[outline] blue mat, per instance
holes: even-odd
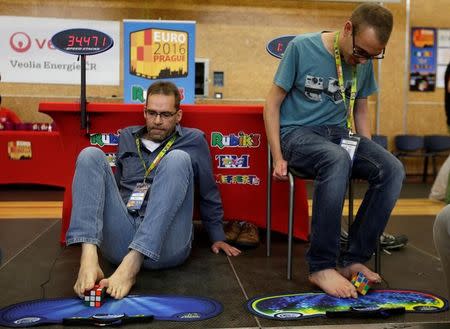
[[[277,295],[268,296],[253,298],[247,302],[247,309],[252,313],[260,317],[264,318],[280,320],[287,320],[302,319],[316,317],[335,317],[342,316],[355,317],[370,316],[385,317],[390,315],[408,312],[421,313],[440,312],[448,310],[448,303],[446,299],[429,293],[411,290],[407,290],[386,289],[384,290],[371,290],[364,296],[360,296],[356,299],[352,298],[336,298],[321,292],[317,292]]]
[[[203,297],[170,295],[131,295],[119,300],[107,299],[101,307],[97,308],[86,306],[80,298],[73,298],[43,299],[23,302],[6,307],[0,310],[0,325],[8,327],[25,327],[49,324],[103,324],[113,325],[131,322],[147,322],[152,320],[177,321],[195,321],[208,319],[216,316],[223,311],[222,304],[212,299]]]

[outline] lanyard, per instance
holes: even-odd
[[[343,74],[342,63],[339,49],[338,45],[339,37],[340,32],[336,32],[334,43],[334,51],[336,66],[339,85],[344,104],[347,108],[345,93],[344,77]],[[347,118],[347,127],[349,130],[350,134],[352,134],[352,127],[351,118],[354,106],[356,96],[357,82],[356,69],[356,65],[352,65],[352,80],[350,100],[349,99]]]
[[[141,143],[140,138],[136,138],[135,140],[138,154],[144,168],[145,172],[144,178],[144,182],[150,173],[156,166],[174,143],[177,137],[177,136],[176,132],[172,137],[166,144],[162,150],[161,150],[153,161],[147,169],[147,167],[142,155],[141,148]]]

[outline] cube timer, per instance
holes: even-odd
[[[367,293],[371,286],[371,281],[370,281],[365,277],[363,273],[359,272],[358,272],[352,277],[351,282],[356,288],[357,292],[358,292],[362,295],[364,295]]]
[[[104,302],[106,293],[106,287],[100,288],[99,285],[95,285],[94,288],[84,293],[84,303],[86,306],[95,307],[101,307]]]

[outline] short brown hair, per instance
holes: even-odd
[[[149,97],[149,96],[154,95],[164,95],[169,96],[173,95],[175,98],[175,107],[177,111],[180,109],[181,96],[177,87],[174,83],[166,81],[158,81],[149,86],[147,93],[146,104]]]
[[[350,18],[350,20],[354,28],[354,32],[355,34],[363,28],[366,27],[370,27],[374,28],[376,34],[379,41],[384,44],[388,42],[393,26],[393,16],[391,12],[387,9],[379,4],[373,3],[364,3],[355,8]]]

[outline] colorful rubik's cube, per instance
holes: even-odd
[[[104,302],[106,293],[106,287],[100,288],[99,285],[95,285],[94,288],[84,293],[84,304],[91,307],[101,307]]]
[[[361,295],[365,295],[367,293],[371,286],[371,281],[370,281],[365,277],[363,273],[359,272],[355,274],[354,275],[351,280],[352,284],[356,287],[357,293],[358,291]]]

